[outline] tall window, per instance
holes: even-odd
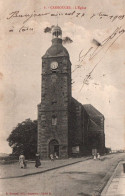
[[[53,126],[57,125],[57,118],[54,114],[52,117],[52,124]]]

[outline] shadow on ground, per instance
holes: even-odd
[[[88,172],[80,172],[76,171],[73,171],[69,172],[62,172],[62,174],[82,174],[80,175],[84,174],[87,174],[88,175],[92,173]]]
[[[88,194],[81,192],[82,193],[78,193],[77,195],[82,196],[90,196],[92,195]]]
[[[100,159],[100,161],[104,161],[108,159],[110,159],[110,157],[104,157]]]

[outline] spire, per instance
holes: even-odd
[[[62,32],[61,28],[57,25],[58,26],[53,27],[52,32],[52,39],[57,38],[58,38],[62,39]]]
[[[57,27],[58,25],[58,11],[57,13]]]

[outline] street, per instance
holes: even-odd
[[[78,196],[76,195],[87,196],[92,195],[92,194],[96,187],[100,185],[102,183],[103,179],[107,173],[108,172],[109,172],[111,168],[114,163],[118,163],[116,162],[124,158],[125,161],[125,154],[121,153],[121,154],[110,155],[102,157],[101,160],[95,160],[91,159],[65,167],[57,169],[40,174],[25,177],[19,178],[5,179],[1,179],[0,182],[1,188],[0,193],[2,196],[7,195],[42,195],[63,196]]]

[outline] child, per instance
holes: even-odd
[[[100,155],[101,154],[97,153],[97,159],[101,160],[100,159]]]
[[[55,153],[55,158],[58,159],[59,158],[56,152]]]
[[[50,154],[50,157],[51,161],[54,161],[54,157],[53,154]]]
[[[96,160],[96,156],[95,154],[93,159]]]

